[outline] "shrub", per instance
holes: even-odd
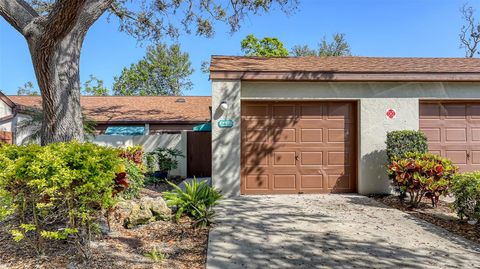
[[[164,172],[168,172],[178,167],[178,157],[185,157],[181,151],[177,149],[172,149],[159,147],[153,151],[148,153],[146,158],[147,160],[147,165],[150,172],[153,172],[157,170]]]
[[[453,182],[451,190],[455,197],[455,201],[451,205],[461,219],[465,217],[469,219],[480,219],[480,172],[472,172],[468,173],[464,173],[456,175],[453,179]]]
[[[392,161],[394,157],[401,158],[405,157],[405,154],[413,152],[422,153],[428,152],[427,138],[424,133],[420,131],[406,130],[402,130],[398,131],[394,131],[387,133],[386,146],[386,151],[389,161]]]
[[[31,244],[39,254],[44,253],[45,241],[55,239],[68,239],[76,245],[85,258],[89,257],[89,243],[94,229],[100,216],[115,203],[112,193],[116,176],[122,168],[122,159],[118,157],[118,150],[104,147],[89,143],[69,142],[71,143],[55,143],[43,147],[33,144],[25,146],[0,146],[0,217],[13,216],[11,234],[16,241],[25,240]]]
[[[172,192],[164,192],[163,195],[169,206],[177,208],[175,216],[177,221],[179,220],[181,216],[185,214],[192,218],[196,227],[204,227],[209,225],[214,214],[213,206],[217,205],[219,201],[223,197],[219,191],[209,185],[206,180],[198,182],[196,178],[190,183],[185,183],[185,191],[175,184],[169,183],[175,190]]]
[[[132,161],[128,160],[124,160],[126,174],[128,177],[128,186],[123,191],[120,195],[122,198],[127,199],[139,198],[141,191],[144,186],[145,177],[144,174],[143,167],[138,165]]]
[[[425,195],[430,196],[435,207],[440,195],[446,195],[451,185],[451,180],[457,169],[450,160],[439,156],[427,153],[406,153],[404,158],[394,158],[388,168],[388,173],[393,182],[394,186],[404,193],[409,193],[410,197],[410,205],[417,206]]]
[[[124,149],[120,150],[119,156],[124,159],[124,167],[123,169],[124,173],[117,174],[116,182],[115,193],[121,192],[120,197],[127,199],[139,198],[141,190],[144,186],[145,181],[143,159],[143,150],[142,146],[139,145],[135,146],[130,146]]]
[[[120,154],[121,157],[131,161],[139,166],[143,166],[143,156],[144,154],[143,147],[139,145],[135,145],[137,146],[130,146],[122,150],[122,152]]]

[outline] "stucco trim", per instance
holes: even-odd
[[[210,80],[231,80],[254,81],[317,81],[358,82],[362,81],[375,82],[382,82],[386,81],[393,82],[473,82],[480,82],[480,73],[476,72],[470,73],[388,73],[354,73],[320,72],[305,72],[301,71],[289,72],[242,71],[212,71],[210,74]]]

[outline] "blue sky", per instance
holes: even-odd
[[[226,26],[221,24],[217,24],[215,37],[210,39],[193,35],[183,34],[180,39],[182,50],[189,53],[195,72],[191,77],[195,87],[184,95],[211,95],[209,76],[200,71],[201,62],[209,59],[211,55],[241,55],[240,42],[246,35],[253,34],[258,37],[271,36],[280,38],[288,49],[297,44],[308,44],[315,48],[324,35],[328,36],[336,32],[345,33],[354,55],[363,56],[459,57],[464,57],[464,52],[459,46],[458,34],[463,22],[459,10],[465,2],[460,0],[300,0],[300,6],[293,15],[287,16],[278,10],[259,16],[252,15],[244,21],[240,31],[230,35]],[[94,74],[105,82],[109,89],[115,76],[119,75],[122,68],[135,62],[145,54],[145,46],[139,46],[135,40],[124,33],[117,31],[118,25],[115,21],[107,22],[103,16],[88,32],[82,51],[80,68],[82,82],[88,79],[89,74]],[[0,22],[0,89],[9,94],[15,94],[18,87],[29,81],[36,82],[27,46],[23,37],[18,33],[2,18]],[[469,1],[475,7],[480,9],[480,0]],[[476,16],[480,17],[480,10]]]

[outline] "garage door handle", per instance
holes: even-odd
[[[299,161],[299,156],[297,154],[295,157],[296,162],[297,161]]]
[[[466,154],[467,160],[470,159],[470,153],[468,153]]]

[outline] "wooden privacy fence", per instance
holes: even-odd
[[[187,177],[210,177],[211,175],[212,161],[211,132],[187,132]]]

